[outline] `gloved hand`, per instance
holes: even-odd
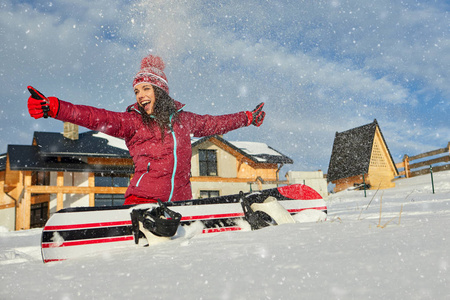
[[[28,89],[31,94],[28,100],[28,109],[31,117],[38,119],[43,117],[46,118],[49,116],[52,117],[56,117],[58,113],[59,109],[59,99],[55,97],[49,97],[47,98],[41,93],[32,87],[28,85]]]
[[[264,102],[262,102],[252,111],[246,111],[247,116],[248,118],[248,122],[247,126],[251,125],[252,124],[255,126],[259,127],[263,122],[265,116],[265,112],[262,109],[264,105]]]

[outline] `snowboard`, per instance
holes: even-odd
[[[41,252],[44,263],[69,259],[103,252],[111,249],[136,245],[132,226],[131,213],[134,209],[143,209],[155,207],[156,203],[135,205],[90,207],[81,207],[67,208],[60,210],[51,216],[43,229],[41,240]],[[326,214],[328,209],[325,202],[315,190],[305,185],[296,184],[261,191],[222,196],[203,199],[197,199],[164,203],[168,208],[182,215],[180,226],[188,226],[195,222],[201,222],[203,228],[201,233],[212,233],[234,231],[239,231],[250,227],[246,221],[250,221],[242,203],[244,199],[250,199],[254,202],[261,202],[270,197],[275,198],[286,211],[293,216],[307,210],[321,211]]]

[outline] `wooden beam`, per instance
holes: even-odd
[[[90,189],[95,188],[95,174],[93,173],[89,173],[88,178],[88,185]],[[95,192],[91,191],[89,194],[89,205],[90,207],[94,207],[95,205]]]
[[[62,191],[58,190],[57,193],[57,200],[56,211],[63,209],[63,206],[64,194]],[[60,188],[64,187],[64,173],[62,172],[57,172],[57,187]]]
[[[23,214],[23,222],[22,224],[23,228],[21,229],[30,229],[31,208],[31,193],[28,189],[29,185],[30,187],[32,183],[32,172],[30,171],[26,171],[25,174],[24,187],[25,191],[24,196],[22,200],[23,206],[22,204]]]
[[[449,151],[449,148],[442,148],[440,149],[439,149],[427,152],[413,156],[409,157],[409,159],[410,161],[419,159],[425,157],[432,156],[444,153]]]
[[[420,167],[427,166],[443,162],[448,162],[450,161],[450,157],[448,156],[445,156],[441,157],[425,161],[417,163],[412,164],[409,166],[411,170],[412,169],[418,168]]]
[[[430,173],[430,169],[429,168],[425,168],[420,170],[411,172],[411,177],[413,177],[421,175],[428,174]],[[447,165],[438,166],[434,167],[433,165],[433,172],[438,172],[443,171],[450,170],[450,164],[445,164]]]
[[[289,185],[289,181],[288,180],[274,181],[267,181],[265,179],[263,184],[267,185],[271,184],[276,185],[276,184],[280,185],[281,184],[285,185]],[[250,181],[246,183],[251,184],[258,184],[256,183],[260,181],[258,181]]]
[[[40,194],[59,194],[57,193],[64,194],[125,194],[127,187],[94,187],[64,186],[35,186],[28,187],[31,193]]]
[[[15,207],[15,203],[7,203],[9,204],[4,204],[0,205],[0,210],[3,209],[11,208]]]
[[[197,177],[191,177],[190,180],[192,182],[233,182],[240,183],[244,182],[255,181],[255,179],[253,178],[226,178],[222,177],[206,176],[199,176]]]
[[[31,175],[31,171],[24,172],[20,172],[22,176],[23,180],[23,196],[19,197],[18,202],[16,208],[16,230],[25,230],[30,229],[31,199],[31,192],[27,189],[31,184],[32,177]]]
[[[411,176],[410,165],[410,161],[409,156],[405,155],[404,160],[405,169],[404,167],[405,175],[405,177],[408,178]]]
[[[128,166],[132,166],[134,161],[130,158],[112,158],[94,157],[90,157],[88,158],[88,162],[89,164],[100,165],[113,165]]]
[[[11,196],[15,199],[16,203],[15,218],[16,219],[15,230],[21,230],[23,226],[23,221],[22,206],[24,190],[24,173],[21,171],[17,171],[18,177],[18,181],[16,187],[12,192]]]
[[[50,201],[50,195],[48,194],[41,194],[39,195],[33,195],[31,198],[31,204],[38,204],[48,202]]]

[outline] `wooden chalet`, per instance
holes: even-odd
[[[288,181],[279,181],[279,171],[284,164],[292,164],[293,160],[263,143],[251,142],[236,142],[228,141],[220,136],[213,136],[194,140],[192,144],[191,179],[192,189],[194,198],[199,198],[238,193],[240,191],[252,191],[252,189],[258,189],[275,187],[280,184],[287,184]]]
[[[340,133],[336,132],[327,176],[327,180],[335,185],[334,191],[336,192],[365,183],[371,189],[384,189],[396,186],[393,180],[398,175],[398,171],[389,150],[376,119],[372,123],[365,125],[346,131]]]
[[[51,213],[63,208],[81,206],[123,205],[124,195],[134,171],[134,165],[123,140],[94,131],[90,131],[79,134],[77,126],[69,123],[64,123],[64,133],[44,132],[34,132],[32,145],[8,145],[7,153],[0,156],[0,225],[12,230],[19,230],[43,226]],[[282,165],[294,163],[291,159],[262,143],[240,142],[229,142],[219,135],[200,139],[193,139],[192,144],[193,149],[191,177],[193,197],[198,198],[230,194],[261,188],[267,188],[281,184],[287,184],[287,181],[279,181],[278,174]]]

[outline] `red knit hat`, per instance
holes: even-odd
[[[148,55],[142,59],[141,64],[141,69],[135,76],[133,82],[133,89],[137,85],[144,82],[149,83],[162,89],[169,95],[169,88],[167,79],[163,71],[165,67],[163,60],[159,56]]]

